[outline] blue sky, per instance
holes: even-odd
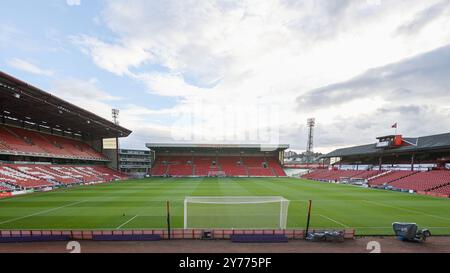
[[[137,0],[121,1],[67,0],[15,1],[3,0],[0,22],[0,69],[5,72],[109,119],[111,108],[120,108],[120,124],[134,131],[129,138],[121,140],[121,147],[144,148],[144,142],[164,142],[287,143],[297,150],[303,150],[306,145],[306,118],[316,117],[316,150],[325,152],[338,147],[373,142],[377,135],[389,133],[391,124],[398,122],[400,132],[409,136],[443,133],[443,128],[450,128],[449,92],[446,88],[449,82],[450,11],[450,0],[422,1],[417,0],[403,1],[368,0],[364,1],[296,1],[292,0],[242,1],[163,1]]]
[[[91,59],[80,51],[78,47],[70,42],[70,36],[83,33],[107,39],[113,35],[109,30],[96,23],[96,17],[104,4],[103,1],[86,1],[81,5],[69,5],[64,1],[41,1],[37,4],[32,4],[28,1],[9,1],[3,2],[4,14],[1,19],[3,28],[11,37],[9,43],[2,47],[1,57],[4,64],[6,64],[5,70],[20,78],[28,81],[45,90],[51,90],[52,86],[50,80],[42,75],[27,72],[8,64],[13,58],[36,64],[44,70],[52,71],[52,77],[67,77],[87,80],[93,78],[99,80],[99,87],[114,96],[119,96],[126,90],[128,100],[138,103],[146,93],[141,92],[144,88],[142,84],[125,77],[118,77],[92,64]],[[157,100],[146,98],[144,106],[157,107],[165,107],[172,104],[171,99],[161,98]],[[118,101],[115,106],[120,108],[122,102]]]

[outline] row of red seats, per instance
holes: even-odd
[[[3,191],[7,191],[12,189],[9,187],[5,187],[7,186],[0,185],[0,192]]]
[[[123,179],[127,179],[128,177],[128,175],[122,173],[115,170],[113,170],[105,166],[99,165],[100,166],[95,166],[95,167],[93,171],[98,173],[97,174],[99,175],[115,179],[116,178]]]
[[[169,175],[174,176],[189,176],[193,175],[200,176],[207,176],[209,173],[221,171],[230,176],[287,176],[277,160],[272,158],[267,160],[263,157],[249,157],[243,158],[242,162],[240,156],[216,157],[210,157],[206,156],[200,157],[196,156],[192,157],[186,156],[168,156],[157,158],[152,169],[152,175],[155,176]]]
[[[271,171],[273,170],[269,168],[257,167],[248,167],[248,170],[249,176],[276,176],[274,172]]]
[[[391,172],[386,172],[385,174],[378,176],[373,179],[369,179],[369,185],[373,186],[387,184],[400,179],[414,174],[418,172],[414,171],[389,171]]]
[[[215,165],[212,163],[216,161],[216,157],[208,157],[204,156],[202,157],[194,157],[193,160],[194,170],[194,174],[198,176],[206,176],[211,172],[215,172],[220,170],[220,169],[217,165],[217,161]]]
[[[382,171],[370,170],[333,170],[323,169],[319,169],[301,176],[307,179],[318,180],[337,181],[342,178],[365,179],[375,176],[383,172]]]
[[[314,180],[321,179],[328,174],[329,170],[327,169],[318,169],[311,172],[307,173],[302,176],[303,178],[308,179]]]
[[[434,170],[425,172],[409,171],[366,171],[344,170],[317,170],[310,173],[303,175],[304,178],[316,180],[331,180],[335,181],[342,177],[359,178],[367,179],[370,186],[384,185],[388,185],[396,188],[417,191],[432,191],[446,193],[447,191],[447,185],[450,185],[450,171],[446,170]]]
[[[167,174],[168,165],[166,165],[155,163],[156,164],[152,167],[151,172],[153,176],[162,176]]]
[[[450,197],[450,185],[444,185],[446,186],[439,187],[430,191],[430,192],[446,195],[449,197]]]
[[[450,183],[450,171],[446,170],[434,170],[430,171],[424,172],[419,172],[413,175],[405,177],[388,184],[396,188],[407,189],[417,191],[428,191],[438,187],[440,187]]]
[[[268,157],[267,162],[270,168],[272,168],[276,176],[281,177],[285,177],[286,175],[286,174],[283,169],[278,160],[279,159],[273,158],[269,158]]]
[[[16,164],[2,164],[0,167],[0,181],[7,184],[24,188],[28,188],[52,186],[59,184],[71,184],[85,182],[105,182],[120,179],[125,179],[127,176],[103,166],[88,166],[66,165],[36,165]]]
[[[221,157],[219,160],[221,166],[221,170],[225,172],[226,175],[231,176],[249,176],[248,170],[247,169],[245,165],[239,164],[240,160],[240,157],[235,157],[229,156],[231,157]]]
[[[352,177],[353,178],[367,179],[381,174],[387,171],[373,170],[367,170],[363,172]]]
[[[68,138],[24,129],[15,127],[0,125],[0,151],[20,152],[26,154],[51,156],[71,158],[95,160],[102,160],[106,159],[102,154],[96,151],[87,144],[80,141]]]

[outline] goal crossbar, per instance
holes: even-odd
[[[275,213],[278,214],[276,222],[277,228],[284,229],[286,228],[287,216],[289,200],[281,196],[187,196],[184,200],[184,229],[195,227],[198,228],[205,228],[205,226],[195,226],[189,227],[189,212],[188,208],[189,204],[207,204],[207,207],[202,208],[202,213],[209,209],[212,210],[205,214],[211,213],[209,214],[218,216],[221,211],[214,211],[214,205],[251,205],[263,204],[274,203],[279,203],[279,211]],[[250,222],[248,228],[262,228],[264,227],[251,226],[255,224]],[[264,212],[259,216],[263,218],[265,217],[269,219],[270,215],[264,216]],[[241,216],[237,213],[236,217],[246,217],[241,215]],[[274,214],[272,205],[271,213]],[[206,223],[206,225],[212,225],[212,223]],[[223,228],[222,225],[216,228]],[[265,210],[263,206],[261,210]],[[245,210],[244,206],[243,210]]]

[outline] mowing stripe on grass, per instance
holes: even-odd
[[[119,229],[127,224],[139,216],[140,215],[135,215],[135,216],[131,218],[122,224],[117,227],[116,229]]]
[[[450,221],[450,218],[447,218],[430,214],[420,211],[408,209],[401,207],[390,205],[378,202],[366,200],[363,200],[364,202],[371,203],[376,205],[388,207],[409,212],[426,215],[426,216],[433,217],[438,219]]]
[[[327,219],[344,227],[348,228],[350,227],[338,221],[333,219],[321,214],[317,214],[317,215],[322,217],[323,218]]]
[[[79,201],[62,206],[38,212],[20,217],[15,218],[0,222],[0,225],[7,223],[13,222],[19,220],[26,218],[31,217],[42,214],[57,210],[63,208],[78,204],[88,201],[86,200],[81,200],[83,201]]]

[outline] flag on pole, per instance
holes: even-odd
[[[397,128],[397,123],[396,123],[392,125],[391,128]]]

